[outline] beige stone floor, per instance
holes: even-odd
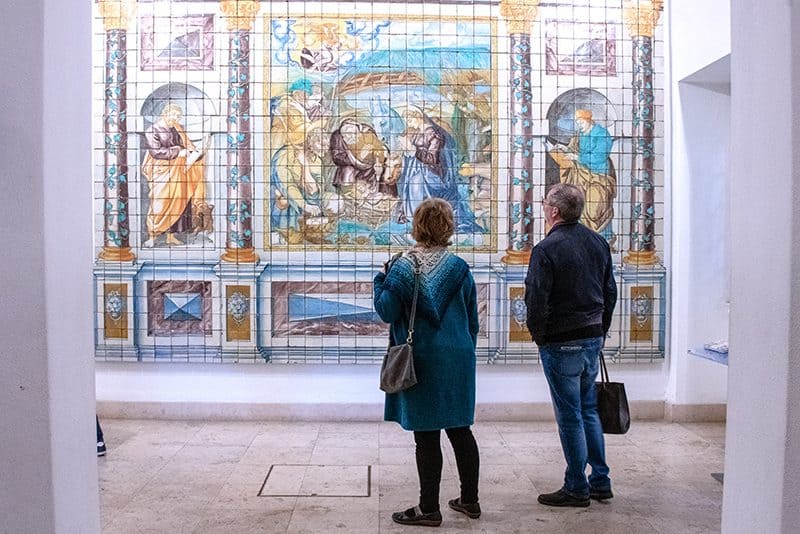
[[[427,532],[433,529],[394,525],[390,513],[415,504],[418,490],[412,435],[389,423],[317,423],[153,421],[103,419],[109,455],[99,460],[103,531],[107,533],[235,533],[290,532],[328,533]],[[724,424],[683,424],[635,421],[627,436],[607,436],[607,453],[616,498],[584,509],[554,509],[537,504],[536,495],[560,488],[564,464],[554,423],[477,423],[474,428],[481,452],[480,494],[483,516],[475,521],[446,508],[446,500],[458,496],[457,474],[452,450],[444,444],[445,458],[441,493],[444,521],[438,532],[532,533],[703,533],[720,531],[722,487],[709,473],[723,471]],[[259,496],[271,466],[276,466],[264,491],[273,495],[324,492],[340,495],[366,495],[366,471],[369,466],[369,497]]]

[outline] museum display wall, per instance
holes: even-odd
[[[664,204],[664,50],[661,1],[576,1],[277,3],[252,1],[100,0],[94,5],[94,73],[95,357],[100,361],[331,363],[377,363],[383,357],[388,331],[372,307],[372,278],[390,256],[413,245],[410,232],[415,207],[426,197],[440,197],[453,205],[457,228],[451,249],[469,262],[477,283],[481,325],[477,355],[482,363],[536,363],[538,355],[525,326],[524,279],[530,250],[546,233],[540,202],[549,186],[561,182],[579,185],[588,199],[582,222],[602,235],[611,246],[620,298],[605,349],[613,361],[652,362],[664,359],[667,315],[664,227],[669,222]]]

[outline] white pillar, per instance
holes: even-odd
[[[94,391],[92,345],[91,221],[92,205],[91,156],[91,2],[66,2],[55,0],[27,0],[23,2],[3,2],[0,9],[0,205],[0,345],[0,495],[0,528],[3,532],[70,533],[95,533],[100,531],[94,433]]]
[[[797,121],[800,110],[800,54],[793,39],[800,33],[800,4],[796,1],[733,0],[731,5],[732,67],[732,133],[731,190],[732,272],[728,414],[722,530],[727,533],[795,533],[800,522],[800,210],[800,128]]]

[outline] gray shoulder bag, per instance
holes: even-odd
[[[389,346],[383,360],[380,376],[380,389],[387,393],[396,393],[407,389],[415,385],[417,381],[414,365],[413,352],[413,336],[419,286],[419,280],[421,271],[416,257],[409,253],[414,265],[414,289],[406,343],[397,345]]]

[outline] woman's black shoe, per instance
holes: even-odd
[[[397,523],[405,525],[413,525],[437,527],[441,525],[442,521],[442,516],[439,510],[437,511],[425,514],[421,510],[418,505],[401,512],[392,513],[392,520]]]
[[[462,513],[473,519],[479,518],[481,514],[481,509],[479,503],[462,503],[459,498],[448,501],[449,507],[454,510]]]

